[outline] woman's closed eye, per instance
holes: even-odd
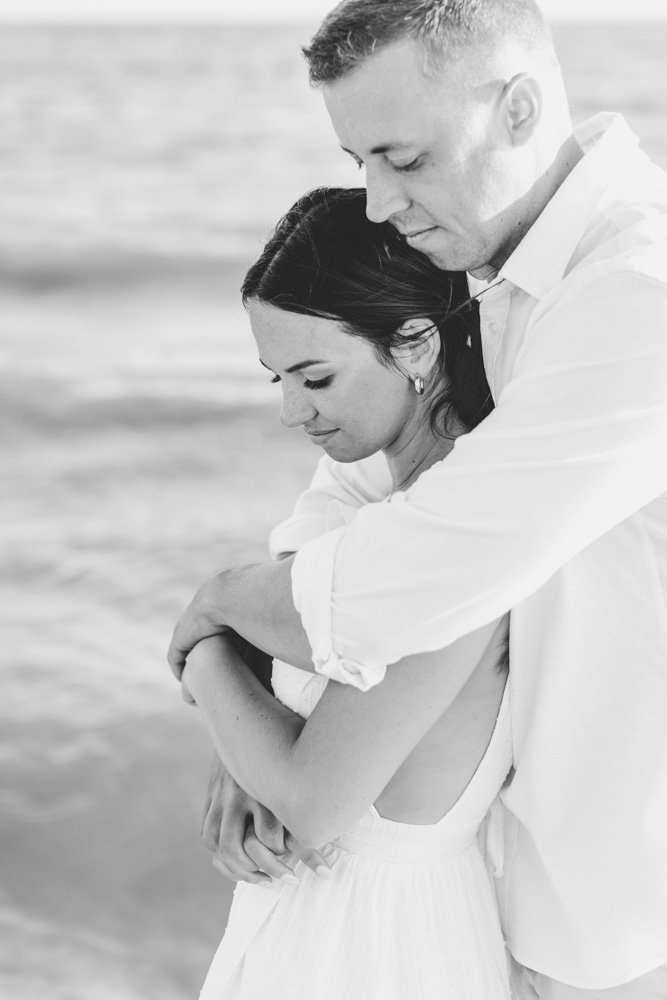
[[[321,379],[315,380],[304,378],[304,387],[310,390],[315,390],[325,388],[331,383],[333,376],[327,376]],[[281,377],[279,375],[275,374],[271,380],[271,383],[278,383],[282,381]]]
[[[328,376],[321,379],[313,380],[306,378],[304,382],[305,388],[312,390],[322,389],[326,387],[331,383],[333,376]]]

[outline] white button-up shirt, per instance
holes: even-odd
[[[446,460],[428,470],[409,491],[380,504],[390,485],[382,457],[344,467],[323,459],[312,489],[273,538],[273,550],[300,548],[292,572],[293,590],[319,673],[364,689],[382,680],[386,665],[414,652],[442,648],[511,609],[511,688],[516,776],[504,796],[510,815],[502,916],[510,947],[519,962],[564,982],[588,989],[613,987],[667,962],[667,177],[645,156],[621,117],[601,114],[576,131],[584,156],[501,271],[500,280],[481,295],[480,312],[484,361],[496,409],[479,427],[459,440]],[[366,504],[351,524],[314,539],[317,518],[334,496],[343,505]]]

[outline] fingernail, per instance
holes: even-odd
[[[318,877],[329,880],[334,877],[334,873],[330,868],[325,865],[321,865],[316,867],[315,872],[318,876]]]
[[[278,881],[291,885],[299,885],[299,879],[295,875],[285,874]]]

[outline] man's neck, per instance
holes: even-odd
[[[471,270],[470,274],[479,280],[489,282],[495,279],[504,265],[520,244],[565,181],[585,154],[572,133],[562,144],[547,168],[538,177],[529,192],[512,206],[512,213],[517,221],[507,239],[489,262]]]

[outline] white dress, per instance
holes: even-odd
[[[336,839],[332,865],[333,879],[323,880],[299,863],[296,868],[299,884],[265,887],[240,882],[236,888],[227,928],[201,992],[201,1000],[510,1000],[507,959],[492,882],[480,850],[480,828],[492,842],[497,819],[489,810],[511,767],[511,739],[508,692],[506,688],[490,744],[472,780],[449,812],[435,825],[411,825],[383,819],[374,807],[347,833]],[[275,663],[273,682],[276,697],[306,718],[321,695],[327,680]]]

